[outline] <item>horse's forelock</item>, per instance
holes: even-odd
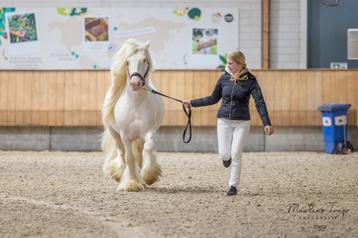
[[[148,63],[150,68],[152,68],[152,60],[149,52],[147,48],[142,46],[140,46],[133,49],[133,50],[129,52],[126,58],[127,59],[131,56],[132,56],[140,52],[141,53],[143,53],[147,59]]]
[[[145,44],[144,45],[137,41],[133,39],[129,39],[124,42],[122,46],[116,55],[114,61],[118,62],[117,67],[116,65],[116,70],[123,71],[126,67],[126,62],[129,57],[139,52],[140,51],[142,51],[146,57],[148,61],[149,66],[151,69],[153,68],[152,61],[149,51]]]

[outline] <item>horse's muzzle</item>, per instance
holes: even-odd
[[[142,81],[140,77],[136,75],[135,75],[131,77],[130,80],[130,86],[133,91],[137,91],[137,90],[141,89],[142,85],[143,87]]]

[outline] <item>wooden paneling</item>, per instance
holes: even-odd
[[[110,83],[109,71],[0,71],[0,126],[101,126],[101,107],[106,91]],[[357,125],[358,93],[358,71],[352,70],[343,71],[333,70],[253,70],[261,87],[273,125],[278,126],[321,126],[321,117],[317,107],[323,103],[349,103],[353,106],[349,111],[348,121],[350,125]],[[217,71],[206,71],[202,70],[184,71],[163,70],[153,72],[150,77],[158,90],[173,97],[181,99],[190,99],[208,96],[215,86],[217,79],[221,73]],[[162,125],[171,126],[182,125],[186,124],[186,118],[182,110],[181,104],[163,97],[165,113]],[[212,106],[199,108],[193,108],[193,117],[192,121],[194,126],[211,126],[216,125],[216,113],[220,103]],[[251,121],[252,125],[261,125],[261,121],[256,110],[253,100],[250,101]]]
[[[270,0],[262,0],[262,68],[267,70],[270,66]]]
[[[8,103],[7,112],[8,114],[7,125],[16,125],[16,84],[17,82],[16,77],[17,73],[15,72],[8,72],[8,76],[9,76],[7,83],[8,83]],[[1,79],[2,81],[2,76]]]
[[[9,83],[9,74],[10,73],[6,72],[2,74],[2,75],[0,83],[0,124],[5,125],[8,123],[8,109],[9,101],[8,103],[9,91],[9,87],[8,89]]]

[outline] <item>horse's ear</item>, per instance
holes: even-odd
[[[144,47],[147,49],[148,49],[150,44],[150,40],[149,40],[145,43]]]

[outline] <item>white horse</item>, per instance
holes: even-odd
[[[163,116],[163,103],[161,97],[146,90],[146,86],[153,87],[148,75],[152,68],[152,61],[148,50],[149,46],[149,42],[144,44],[132,39],[125,41],[115,57],[111,70],[111,85],[105,97],[102,112],[102,119],[105,131],[102,140],[102,149],[106,156],[103,168],[104,173],[112,176],[112,178],[119,182],[118,189],[126,191],[141,191],[146,185],[150,185],[158,180],[161,173],[161,169],[157,161],[155,145],[153,139],[153,135],[160,126]]]

